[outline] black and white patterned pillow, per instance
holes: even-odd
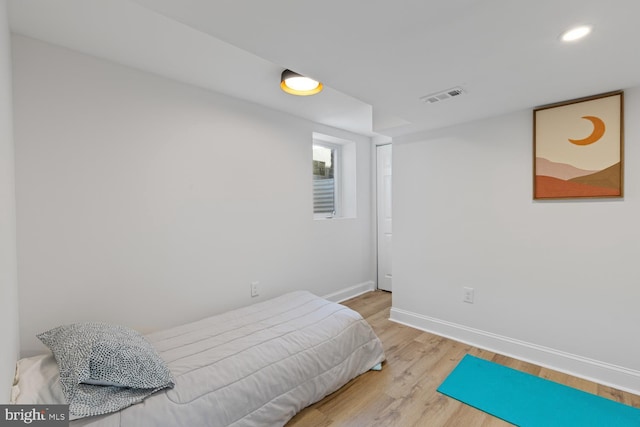
[[[60,372],[60,384],[70,406],[70,412],[77,416],[98,415],[116,411],[141,401],[148,396],[161,389],[174,386],[174,382],[171,373],[152,345],[139,333],[127,327],[96,322],[86,322],[61,326],[42,333],[36,336],[54,353]]]

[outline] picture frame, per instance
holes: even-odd
[[[616,91],[534,108],[533,114],[533,139],[534,143],[533,168],[533,200],[552,199],[599,198],[623,198],[623,166],[624,95],[623,91]]]

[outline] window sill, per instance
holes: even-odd
[[[316,216],[314,215],[313,219],[316,220],[320,221],[331,220],[339,220],[352,219],[356,219],[356,217],[333,216]]]

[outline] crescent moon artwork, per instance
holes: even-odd
[[[534,108],[534,166],[533,199],[604,198],[623,197],[623,91],[618,91]]]
[[[605,124],[601,118],[593,116],[584,116],[581,118],[589,120],[593,123],[594,128],[592,133],[586,138],[578,140],[574,139],[569,139],[567,140],[573,144],[582,146],[592,144],[596,142],[601,139],[605,132]]]

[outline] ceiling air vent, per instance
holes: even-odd
[[[466,92],[460,87],[456,87],[438,92],[427,95],[420,98],[424,103],[431,104],[446,100],[455,97],[459,96],[464,94]]]

